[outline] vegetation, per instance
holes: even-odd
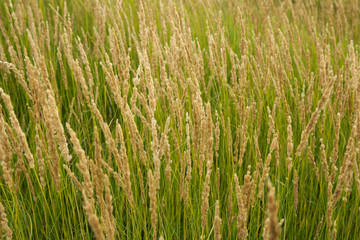
[[[2,0],[0,4],[0,238],[7,239],[271,239],[360,239],[360,180],[359,175],[360,117],[360,9],[358,0],[269,0],[147,0],[143,1],[127,0]]]

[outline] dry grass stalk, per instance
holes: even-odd
[[[322,167],[324,171],[325,175],[325,178],[326,182],[330,182],[329,168],[326,157],[325,146],[323,142],[323,140],[321,137],[320,142],[321,146],[320,147],[321,159]]]
[[[155,180],[156,190],[159,190],[160,188],[160,178],[161,172],[160,174],[161,163],[159,153],[159,141],[157,131],[157,123],[155,119],[153,119],[152,122],[152,129],[151,127],[152,138],[151,147],[153,155],[153,159],[155,170],[154,174]]]
[[[21,128],[18,120],[13,109],[13,106],[10,99],[10,96],[5,93],[1,87],[0,90],[0,94],[5,103],[6,106],[9,111],[10,115],[10,120],[12,127],[14,130],[16,134],[19,139],[21,146],[25,156],[29,162],[30,169],[35,167],[33,155],[30,150],[27,142],[26,137],[22,129]]]
[[[69,132],[71,141],[72,142],[74,146],[73,147],[75,152],[79,158],[79,162],[76,165],[79,170],[82,174],[83,176],[83,180],[82,185],[84,189],[84,193],[86,198],[88,199],[92,199],[93,197],[93,184],[90,178],[89,163],[89,161],[85,153],[80,144],[80,142],[76,135],[76,134],[72,129],[68,123],[67,122],[66,126]]]
[[[232,218],[233,212],[232,214],[233,210],[233,183],[232,180],[229,186],[228,197],[228,217],[229,215],[228,222],[228,229],[230,229],[231,224],[233,220],[233,216]]]
[[[117,121],[116,128],[117,126],[117,131],[119,135],[121,147],[120,152],[122,157],[123,173],[123,177],[125,184],[124,188],[127,193],[130,202],[132,205],[134,201],[133,199],[133,195],[131,185],[130,172],[129,161],[127,155],[124,137],[123,134],[122,128],[118,122]]]
[[[318,239],[320,231],[321,230],[324,218],[324,217],[323,215],[317,227],[316,233],[313,239],[315,240]]]
[[[96,239],[99,240],[105,240],[105,237],[103,232],[103,228],[100,223],[100,221],[98,217],[94,211],[93,200],[94,199],[88,199],[87,194],[88,193],[85,193],[86,188],[83,192],[84,204],[84,206],[83,207],[88,217],[88,221],[94,233]]]
[[[335,208],[336,203],[340,199],[343,188],[344,187],[348,184],[349,184],[352,178],[355,166],[357,169],[356,161],[355,163],[356,153],[355,139],[357,132],[357,118],[353,125],[352,132],[352,133],[348,142],[348,143],[344,158],[343,163],[340,169],[340,172],[335,190],[333,195],[331,204],[331,208]]]
[[[219,158],[219,154],[220,142],[220,124],[218,114],[216,110],[216,118],[215,135],[215,152],[216,158]]]
[[[271,143],[270,150],[265,161],[265,163],[263,167],[263,170],[262,175],[259,181],[259,189],[257,197],[260,198],[263,196],[264,191],[264,187],[265,181],[268,176],[270,169],[270,164],[272,157],[272,153],[278,146],[278,133],[276,133]]]
[[[170,118],[169,116],[166,122],[164,131],[162,137],[161,145],[162,145],[161,149],[163,154],[165,158],[166,165],[165,172],[165,176],[166,176],[168,181],[171,181],[171,162],[172,164],[170,153],[169,135],[170,129],[169,124],[170,126]]]
[[[324,110],[328,102],[333,89],[333,84],[335,80],[334,76],[333,78],[330,79],[325,87],[323,95],[319,102],[317,107],[313,113],[306,127],[302,132],[301,137],[301,139],[296,151],[296,156],[300,156],[306,147],[309,136],[312,130],[314,129],[318,119],[320,116],[321,111]]]
[[[207,225],[207,216],[209,205],[210,186],[211,169],[208,169],[207,174],[206,174],[203,188],[202,195],[201,214],[201,224],[203,231]]]
[[[295,214],[296,214],[298,206],[298,177],[296,169],[294,173],[294,178],[293,182],[294,186],[294,192],[295,198],[294,198]]]
[[[220,240],[221,238],[221,223],[222,221],[220,217],[220,211],[219,200],[217,200],[215,204],[215,210],[214,227],[214,236],[215,240]]]
[[[290,114],[287,119],[288,123],[287,132],[287,159],[286,159],[288,167],[288,171],[291,171],[292,165],[292,159],[291,155],[293,150],[293,136],[292,127],[291,123],[292,123]]]
[[[156,186],[155,179],[151,170],[150,169],[148,173],[149,189],[150,206],[151,218],[151,224],[153,235],[153,239],[156,239],[157,237],[157,211],[156,190]]]
[[[94,143],[95,147],[94,152],[94,161],[90,161],[90,167],[92,178],[94,184],[94,188],[96,196],[98,200],[102,199],[103,192],[104,186],[103,182],[104,176],[102,169],[102,164],[103,160],[101,155],[101,151],[102,149],[100,143],[99,135],[97,127],[95,125],[94,130]],[[103,203],[99,203],[102,210],[103,208],[101,205]]]
[[[5,232],[5,236],[7,240],[11,240],[12,238],[12,231],[9,226],[8,223],[8,221],[4,206],[0,202],[0,220],[1,226],[4,232]]]
[[[50,122],[50,126],[52,130],[52,133],[57,142],[61,154],[66,162],[69,162],[71,159],[71,155],[70,157],[69,152],[65,134],[63,126],[61,122],[56,103],[53,93],[49,90],[46,91],[48,97],[46,100],[46,108],[44,108],[44,112],[47,112],[51,114],[49,114]]]
[[[43,188],[46,184],[45,179],[45,167],[44,165],[45,163],[43,155],[43,152],[45,148],[43,141],[40,140],[39,133],[39,128],[37,125],[36,130],[36,134],[35,138],[36,146],[36,155],[39,171],[40,182]]]
[[[281,231],[281,223],[278,222],[277,214],[278,210],[278,204],[275,199],[275,188],[274,188],[269,179],[268,184],[268,188],[269,192],[267,196],[267,211],[268,217],[265,221],[265,225],[263,234],[263,238],[267,240],[275,240],[279,238]]]
[[[19,82],[25,90],[30,99],[32,99],[32,95],[26,82],[25,83],[25,79],[24,75],[21,70],[20,70],[13,64],[5,61],[1,61],[1,58],[0,61],[0,69],[2,69],[6,71],[12,70],[17,77],[17,78],[19,81]]]
[[[113,207],[111,191],[110,187],[110,183],[109,179],[107,175],[104,176],[105,190],[105,201],[107,213],[104,215],[108,218],[106,223],[105,230],[107,234],[106,233],[106,238],[109,239],[115,239],[115,235],[116,227],[115,219],[113,213]]]
[[[245,207],[246,203],[244,197],[245,196],[242,191],[239,182],[238,177],[235,173],[234,178],[235,184],[236,194],[238,209],[239,213],[238,211],[237,221],[238,235],[239,239],[242,239],[247,238],[248,234],[247,225],[247,211]]]
[[[64,164],[63,166],[66,171],[71,179],[72,179],[77,187],[82,191],[84,191],[84,189],[80,182],[78,180],[75,175],[71,170],[71,169]]]
[[[191,152],[190,133],[190,125],[189,121],[190,121],[188,113],[186,113],[186,118],[187,122],[186,127],[186,143],[187,147],[186,156],[186,160],[187,170],[185,180],[185,195],[184,200],[187,205],[189,199],[190,193],[190,186],[192,166]]]
[[[9,187],[10,189],[14,189],[14,183],[12,175],[13,175],[13,170],[11,167],[12,154],[11,147],[7,134],[5,130],[6,129],[4,120],[1,115],[0,124],[0,164],[2,168],[4,180]]]

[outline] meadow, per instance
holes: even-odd
[[[354,0],[69,0],[1,0],[0,5],[0,239],[263,239],[360,239],[360,191],[359,162],[360,136],[360,1]]]

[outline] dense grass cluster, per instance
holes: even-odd
[[[9,239],[297,239],[360,239],[360,180],[359,175],[360,117],[360,9],[358,0],[160,0],[55,0],[2,0],[0,4],[0,238]]]

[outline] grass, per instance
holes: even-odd
[[[356,239],[360,237],[359,196],[360,187],[358,150],[360,125],[359,116],[359,25],[359,1],[232,1],[207,1],[61,0],[51,1],[39,0],[17,1],[0,1],[0,204],[0,239],[17,239],[200,239]],[[219,215],[215,217],[215,204],[219,201]],[[31,168],[31,154],[36,166]],[[77,136],[70,136],[70,127]],[[72,158],[67,162],[67,150]],[[154,175],[154,181],[149,181],[149,175]],[[293,180],[296,172],[299,181]],[[239,186],[234,179],[236,173]]]

